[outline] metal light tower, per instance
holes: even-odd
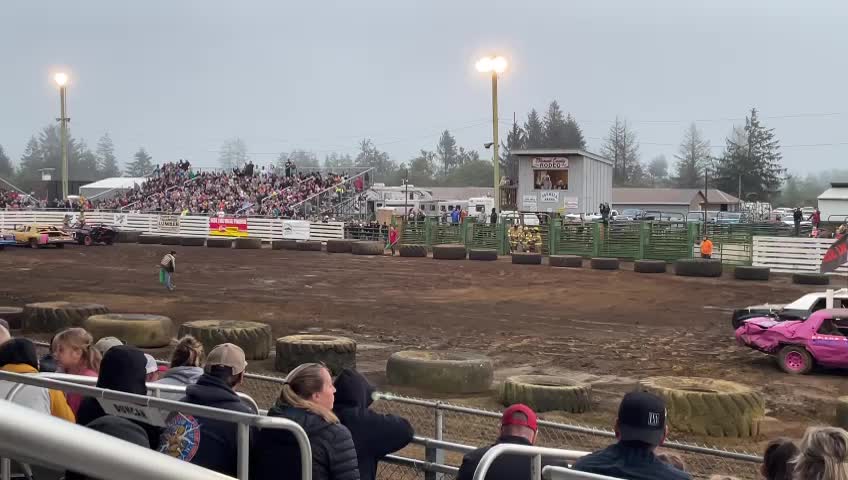
[[[67,117],[66,110],[66,88],[68,77],[65,73],[57,73],[54,77],[55,82],[59,86],[60,96],[60,117],[56,120],[60,122],[61,132],[62,168],[62,195],[64,200],[67,200],[69,192],[68,161],[68,143],[67,124],[71,119]]]
[[[497,92],[498,74],[503,73],[506,69],[508,64],[506,59],[500,55],[495,57],[484,57],[477,61],[475,66],[478,71],[484,73],[491,73],[492,87],[493,132],[493,156],[494,178],[494,194],[495,206],[500,212],[500,190],[499,158],[498,151],[499,146],[498,131],[498,96]]]

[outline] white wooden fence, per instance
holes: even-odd
[[[817,273],[821,265],[821,261],[826,251],[835,240],[828,239],[781,237],[755,236],[753,246],[753,266],[759,266],[770,267],[772,271],[779,272],[804,273]],[[848,275],[848,265],[842,265],[833,274],[842,275]]]
[[[139,213],[85,212],[86,223],[114,225],[123,230],[130,230],[150,233],[197,237],[205,237],[209,235],[209,216],[182,216]],[[315,223],[258,217],[247,217],[248,236],[261,238],[264,242],[286,238],[302,239],[304,233],[308,230],[308,238],[321,241],[344,238],[344,222]],[[46,224],[61,225],[66,215],[77,216],[77,212],[59,211],[0,211],[0,230],[11,230],[15,225],[32,224]],[[298,227],[294,229],[284,229],[283,225],[289,223]],[[288,236],[284,231],[297,232],[297,236]]]

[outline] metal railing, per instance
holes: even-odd
[[[43,414],[5,400],[0,400],[0,448],[3,454],[34,463],[46,463],[52,466],[79,472],[94,478],[120,478],[124,480],[197,480],[232,479],[230,477],[157,452],[51,416]],[[4,458],[1,472],[4,479],[9,479],[11,475],[9,459]]]
[[[545,480],[572,479],[603,480],[622,480],[618,478],[574,470],[569,468],[552,466],[546,466],[542,468],[542,478]]]
[[[492,447],[481,459],[473,475],[473,480],[485,480],[488,471],[494,461],[502,455],[507,454],[526,456],[531,457],[530,480],[541,480],[542,476],[542,456],[553,459],[572,461],[584,456],[589,452],[570,450],[566,450],[514,444],[499,444]]]
[[[254,415],[140,395],[81,385],[74,383],[61,381],[51,378],[39,378],[38,376],[0,371],[0,379],[16,384],[6,396],[6,401],[13,401],[18,392],[26,385],[58,390],[95,398],[129,403],[145,407],[149,407],[170,412],[178,412],[237,424],[237,466],[238,478],[242,480],[248,479],[249,469],[249,441],[250,427],[288,430],[293,434],[299,446],[301,458],[301,480],[311,480],[312,476],[311,446],[305,431],[297,423],[283,418]],[[9,459],[3,459],[3,473],[7,472]],[[2,480],[9,480],[9,476],[1,476]]]

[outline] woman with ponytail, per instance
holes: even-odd
[[[829,427],[811,427],[806,430],[800,444],[800,452],[793,462],[794,466],[793,478],[797,480],[848,480],[848,433],[841,428]]]
[[[171,356],[170,367],[158,381],[158,383],[179,386],[186,386],[196,384],[198,380],[204,373],[204,352],[203,345],[191,335],[186,335],[179,340]],[[164,398],[178,401],[185,397],[185,393],[171,393],[163,392],[159,395]]]
[[[323,364],[301,364],[290,372],[286,378],[275,406],[268,412],[268,416],[286,418],[299,424],[308,435],[312,450],[312,480],[360,480],[356,450],[349,430],[340,423],[333,411],[335,390],[330,372]],[[256,447],[252,452],[251,479],[258,480],[296,479],[300,477],[300,457],[298,445],[292,434],[282,430],[264,429],[257,433]]]
[[[98,377],[102,355],[94,346],[93,337],[83,328],[74,327],[64,330],[53,338],[52,349],[58,366],[63,373],[94,377]],[[81,395],[70,392],[67,396],[67,400],[74,413],[78,413],[82,399]]]

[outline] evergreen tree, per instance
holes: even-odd
[[[354,163],[352,157],[348,154],[339,154],[334,152],[325,156],[324,167],[330,171],[343,169],[352,167]],[[285,164],[285,160],[283,160],[283,165]]]
[[[534,109],[532,109],[529,114],[524,126],[525,138],[525,148],[531,149],[534,148],[543,148],[545,145],[545,137],[543,124],[539,117],[538,112]]]
[[[686,131],[678,150],[676,168],[676,173],[673,180],[676,187],[681,188],[697,188],[701,185],[703,176],[703,171],[710,159],[710,146],[708,141],[704,139],[694,123],[692,123]]]
[[[573,116],[564,114],[556,101],[552,101],[550,104],[543,121],[544,133],[544,148],[585,149],[585,142],[580,128]]]
[[[229,169],[241,166],[248,162],[249,158],[247,152],[247,144],[240,138],[234,138],[224,142],[219,153],[219,162],[222,168]]]
[[[458,166],[459,159],[455,140],[448,130],[445,130],[442,134],[436,148],[436,153],[442,164],[443,169],[442,171],[444,176],[447,176],[451,170]]]
[[[380,151],[373,143],[370,139],[363,139],[360,143],[360,151],[355,160],[356,167],[369,167],[374,168],[372,175],[374,181],[383,182],[394,179],[397,175],[397,167],[394,162],[390,159],[388,153]]]
[[[96,152],[98,167],[101,176],[105,178],[116,177],[120,176],[121,172],[114,152],[114,145],[112,140],[108,133],[105,133],[100,139],[97,146],[97,152]]]
[[[3,177],[5,179],[10,179],[14,172],[14,169],[11,161],[3,149],[2,145],[0,145],[0,177]]]
[[[436,168],[435,164],[437,156],[433,151],[421,150],[419,155],[413,159],[410,163],[408,174],[408,180],[411,184],[421,186],[429,186],[433,184],[433,178]]]
[[[514,121],[512,127],[507,136],[506,144],[501,143],[501,171],[501,175],[515,180],[518,176],[518,166],[517,157],[511,152],[526,148],[526,135],[523,129]]]
[[[656,187],[657,183],[661,183],[665,181],[668,175],[668,163],[664,155],[659,155],[652,160],[648,166],[647,173],[650,177],[651,187]]]
[[[719,189],[738,195],[743,199],[750,197],[765,201],[772,199],[778,194],[786,171],[781,165],[782,154],[773,129],[768,129],[762,126],[759,120],[756,109],[752,109],[750,117],[746,117],[746,124],[743,131],[735,130],[731,138],[726,138],[726,148],[716,167],[715,182]]]
[[[16,182],[23,188],[30,190],[35,183],[40,179],[39,169],[45,168],[45,163],[36,137],[32,136],[28,142],[19,164],[16,178]]]
[[[134,155],[134,161],[127,165],[127,175],[131,177],[144,177],[150,175],[154,170],[154,166],[152,162],[152,158],[143,147],[140,147],[138,151]]]
[[[582,130],[575,118],[569,113],[566,117],[565,125],[564,144],[567,146],[564,148],[575,148],[585,150],[586,146],[585,140],[583,136]]]
[[[608,135],[602,148],[602,154],[613,161],[613,185],[623,186],[641,182],[643,174],[642,168],[639,162],[638,142],[635,133],[628,126],[625,120],[620,120],[617,116],[615,122],[610,128]]]

